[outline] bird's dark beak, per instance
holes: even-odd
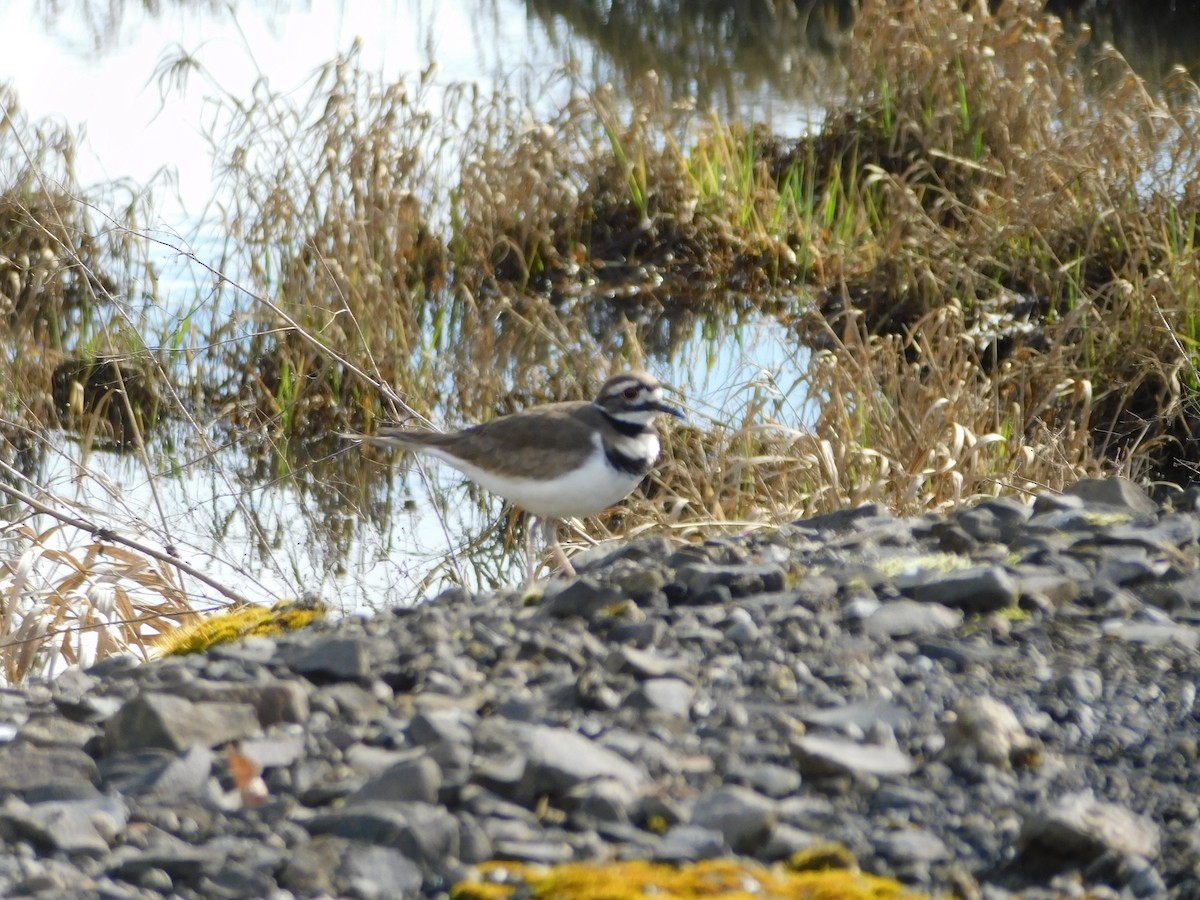
[[[674,416],[680,419],[686,419],[683,411],[676,407],[660,400],[653,403],[653,407],[660,412]]]

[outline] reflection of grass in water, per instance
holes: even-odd
[[[1038,485],[1056,487],[1101,468],[1186,482],[1200,461],[1185,385],[1195,383],[1200,143],[1195,85],[1180,79],[1156,97],[1114,57],[1095,81],[1073,66],[1073,48],[1031,0],[988,15],[942,0],[903,8],[867,1],[844,57],[847,94],[810,137],[787,138],[671,106],[653,88],[623,104],[607,90],[577,91],[558,113],[535,123],[513,98],[437,87],[428,74],[394,85],[363,73],[352,57],[328,65],[299,104],[261,88],[251,98],[226,98],[212,128],[229,203],[220,224],[230,241],[212,267],[240,273],[246,294],[224,281],[192,306],[232,311],[183,319],[152,355],[135,316],[114,316],[104,286],[126,280],[139,246],[129,232],[111,229],[118,274],[101,277],[91,223],[60,227],[69,210],[35,176],[52,163],[27,153],[30,173],[8,201],[12,222],[46,212],[23,256],[6,251],[3,276],[14,322],[34,351],[15,353],[6,414],[54,421],[41,395],[62,351],[84,360],[133,357],[163,369],[158,402],[179,428],[154,434],[171,466],[194,473],[228,444],[244,453],[213,468],[214,489],[235,499],[214,533],[244,521],[279,571],[298,573],[283,525],[255,521],[254,486],[275,480],[295,488],[330,560],[361,536],[362,521],[394,518],[393,481],[327,435],[372,428],[378,418],[430,418],[454,427],[554,399],[589,397],[610,369],[639,362],[668,372],[681,335],[711,330],[734,309],[764,309],[782,320],[807,363],[781,362],[764,378],[749,376],[714,417],[670,426],[661,462],[646,491],[586,525],[593,536],[669,526],[685,537],[751,522],[771,522],[873,500],[908,514]],[[812,420],[788,416],[798,396],[815,400]],[[480,583],[503,571],[478,553]],[[29,303],[56,290],[66,305]],[[153,526],[170,538],[170,516]],[[490,540],[496,561],[507,544]]]

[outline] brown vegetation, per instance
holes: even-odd
[[[135,233],[98,225],[56,167],[69,165],[69,144],[20,124],[22,169],[6,179],[0,207],[0,287],[15,340],[41,347],[9,372],[4,431],[23,440],[54,421],[49,374],[69,357],[145,373],[155,405],[209,451],[225,440],[253,449],[245,476],[292,477],[336,530],[358,511],[386,518],[376,487],[381,470],[339,450],[328,434],[400,415],[472,422],[545,400],[589,395],[613,365],[666,367],[682,336],[751,309],[782,321],[797,344],[796,364],[754,379],[712,420],[696,417],[665,435],[663,461],[644,496],[588,524],[596,535],[668,526],[681,536],[784,520],[874,499],[906,514],[945,508],[975,498],[1064,485],[1100,469],[1188,486],[1200,464],[1194,357],[1200,340],[1200,260],[1195,251],[1200,199],[1200,133],[1196,85],[1181,75],[1153,91],[1111,51],[1086,54],[1034,0],[999,4],[866,0],[841,57],[845,92],[811,135],[775,135],[666,102],[652,78],[628,105],[605,89],[571,90],[558,113],[537,122],[507,96],[437,86],[430,73],[393,85],[364,74],[352,56],[329,65],[304,104],[269,94],[227,103],[212,135],[229,204],[219,225],[230,238],[219,267],[238,276],[203,303],[240,315],[210,314],[198,333],[172,336],[190,350],[189,382],[166,376],[146,337],[117,329],[104,311],[136,265]],[[800,393],[814,402],[811,421],[788,411]],[[110,418],[120,387],[105,390]]]

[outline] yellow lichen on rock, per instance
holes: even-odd
[[[326,617],[329,609],[328,605],[316,598],[305,597],[298,600],[280,600],[270,607],[243,605],[163,634],[154,643],[157,656],[184,655],[206,651],[211,647],[253,636],[274,636],[297,630]]]
[[[862,873],[855,868],[833,868],[796,870],[791,864],[769,867],[750,861],[720,858],[681,866],[638,860],[604,863],[573,863],[547,868],[507,862],[492,862],[479,865],[479,879],[459,883],[451,890],[451,900],[499,900],[503,898],[569,898],[577,900],[689,900],[696,898],[718,897],[730,900],[912,900],[924,897],[895,880]],[[848,853],[836,857],[839,864],[853,859]],[[832,859],[825,847],[822,855],[825,860]]]

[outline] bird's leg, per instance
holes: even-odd
[[[577,573],[562,548],[558,540],[558,519],[547,517],[542,520],[542,529],[545,542],[550,550],[562,573],[568,576],[573,576]]]
[[[532,585],[535,579],[538,563],[535,547],[535,532],[532,521],[527,523],[526,534],[526,560],[527,564],[526,581],[526,587]]]

